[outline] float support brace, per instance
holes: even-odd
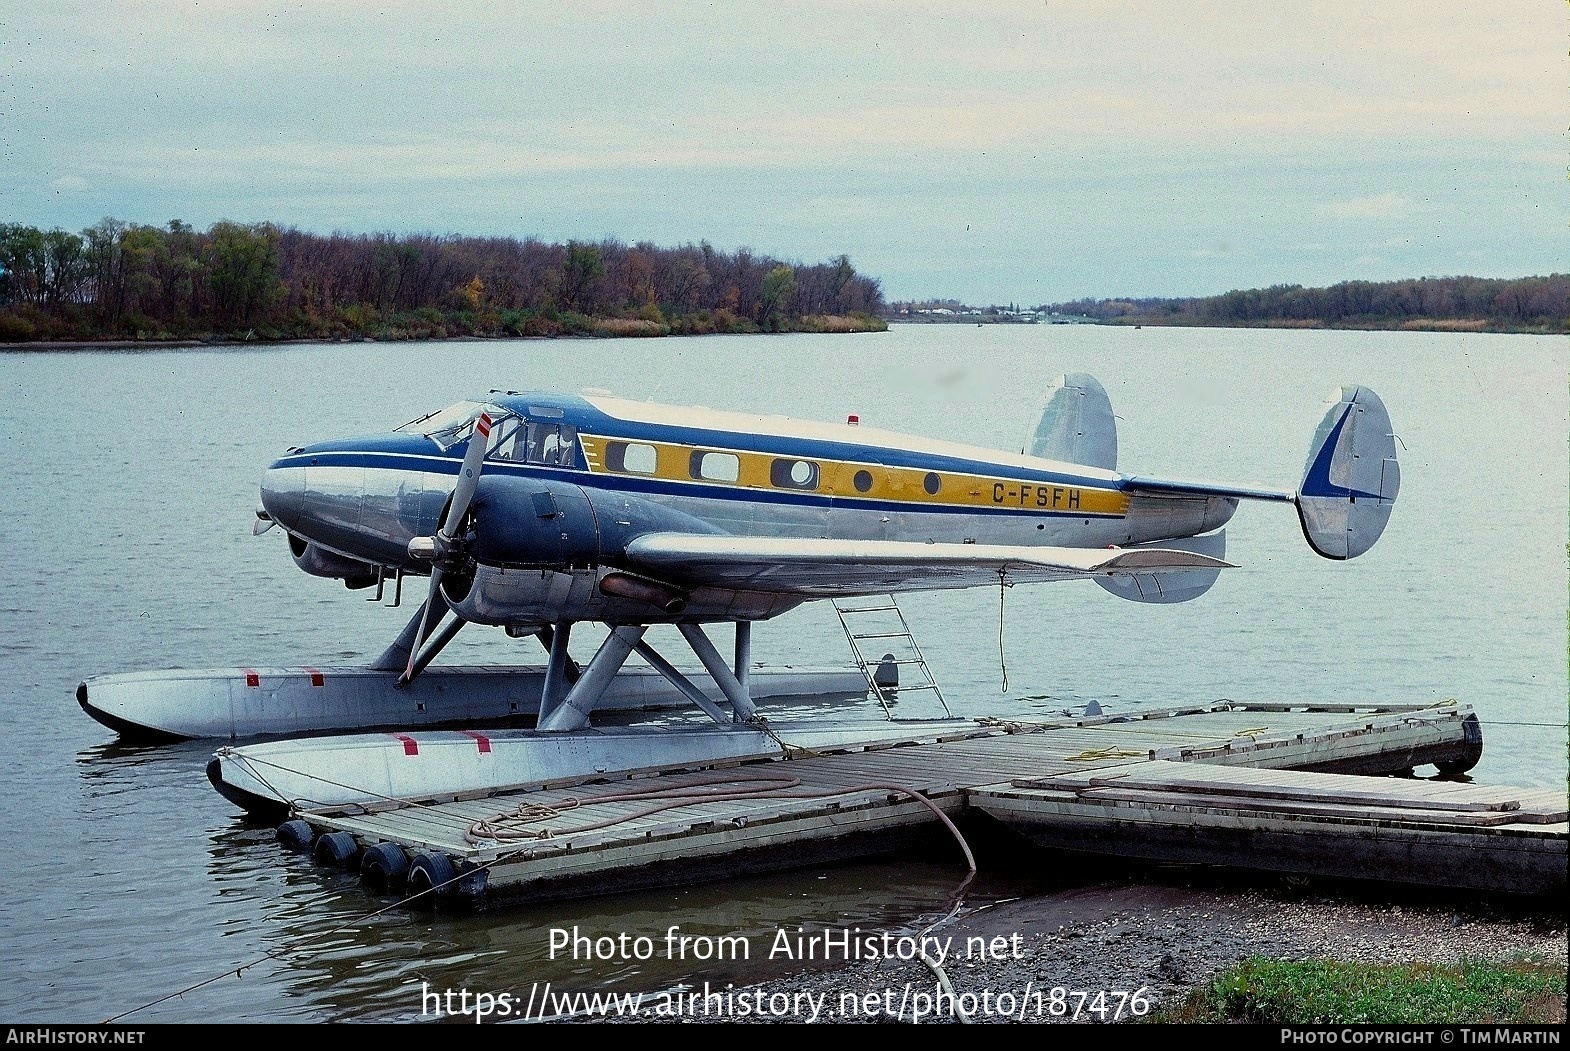
[[[588,724],[589,716],[613,678],[642,638],[647,629],[646,625],[619,626],[609,634],[560,705],[538,722],[537,728],[542,731],[560,731],[580,729]]]
[[[542,690],[541,704],[537,725],[543,724],[547,718],[559,708],[568,692],[568,687],[579,679],[578,670],[568,654],[568,647],[572,624],[564,621],[552,629],[548,627],[541,630],[540,639],[548,646],[549,658]]]
[[[410,653],[416,646],[425,641],[438,626],[438,620],[433,618],[427,626],[425,634],[416,640],[423,620],[426,604],[422,603],[415,611],[412,617],[394,641],[369,667],[374,670],[395,671],[401,672],[406,667]]]
[[[734,711],[733,722],[749,722],[756,714],[756,708],[748,693],[699,625],[682,623],[677,626],[704,666],[731,704]]]
[[[732,717],[716,704],[683,674],[645,641],[640,641],[635,649],[638,654],[653,667],[690,701],[700,708],[716,722],[722,725],[730,725],[733,721]]]

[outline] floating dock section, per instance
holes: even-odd
[[[1092,853],[1531,894],[1563,892],[1566,878],[1566,800],[1560,793],[1379,776],[1430,764],[1455,773],[1475,765],[1483,745],[1477,717],[1468,707],[1227,705],[1044,723],[956,722],[953,728],[831,754],[791,753],[793,757],[579,784],[513,788],[505,793],[304,811],[280,830],[280,838],[311,848],[323,863],[359,866],[374,887],[401,886],[477,906],[589,895],[634,885],[674,884],[873,854],[929,838],[942,813],[1004,823],[1042,845]]]

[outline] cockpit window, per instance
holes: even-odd
[[[577,462],[576,452],[577,446],[576,429],[573,425],[512,417],[507,417],[493,427],[487,454],[487,459],[548,466],[576,467]]]
[[[508,411],[495,405],[476,401],[462,401],[395,428],[399,432],[422,434],[432,439],[443,452],[468,437],[474,421],[482,411],[488,411],[494,421],[500,421],[509,415]]]
[[[576,428],[572,425],[531,420],[526,425],[525,461],[532,463],[557,466],[574,466],[576,462]]]
[[[486,458],[495,460],[520,461],[524,459],[525,446],[524,437],[526,429],[523,421],[517,417],[509,417],[496,424],[492,429]]]

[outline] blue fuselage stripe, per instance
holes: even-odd
[[[992,506],[873,500],[837,494],[775,491],[698,482],[677,482],[626,475],[590,474],[580,470],[486,460],[483,473],[488,476],[533,477],[578,484],[594,488],[648,495],[728,501],[739,503],[766,503],[827,509],[885,510],[922,513],[1084,519],[1120,519],[1123,515]],[[461,466],[460,457],[402,452],[333,450],[302,453],[283,457],[271,465],[277,469],[323,467],[381,469],[457,476]]]

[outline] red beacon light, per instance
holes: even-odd
[[[859,415],[855,414],[851,414],[847,416],[847,425],[854,426],[859,425],[860,419]]]

